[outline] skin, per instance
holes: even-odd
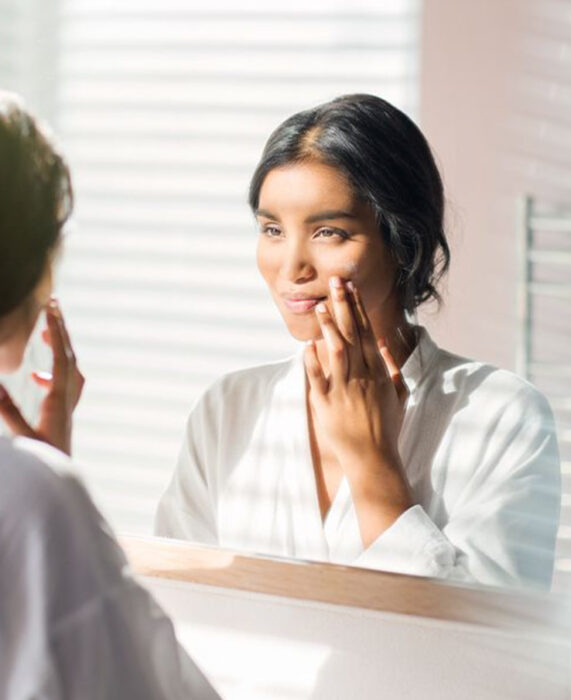
[[[37,287],[19,307],[9,314],[0,318],[0,373],[11,373],[20,367],[26,346],[41,312],[45,311],[47,326],[42,335],[44,341],[51,347],[53,355],[52,371],[50,375],[33,373],[31,378],[46,391],[41,407],[37,425],[33,426],[28,423],[4,387],[0,384],[0,416],[15,435],[41,440],[54,446],[67,454],[71,454],[72,415],[81,395],[85,380],[78,368],[67,329],[57,300],[51,296],[52,287],[51,260],[47,265],[46,272]]]
[[[414,503],[397,449],[407,392],[399,369],[412,350],[412,329],[407,323],[395,287],[396,267],[382,240],[371,208],[359,201],[342,172],[318,162],[304,162],[276,168],[267,175],[261,189],[257,214],[260,230],[257,264],[293,337],[308,342],[305,353],[309,431],[321,513],[324,519],[343,477],[347,477],[358,518],[363,544],[366,548]],[[308,296],[307,309],[294,300]]]

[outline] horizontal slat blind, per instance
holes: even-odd
[[[346,92],[371,92],[382,95],[414,116],[417,107],[419,12],[417,0],[387,0],[372,2],[292,2],[279,6],[261,2],[143,0],[64,0],[61,6],[58,127],[73,168],[77,194],[76,228],[66,242],[67,252],[61,275],[62,296],[88,385],[77,416],[76,455],[101,506],[118,529],[149,533],[156,502],[173,468],[187,412],[200,391],[218,375],[231,369],[283,357],[295,350],[263,286],[254,264],[256,231],[246,203],[248,181],[268,134],[289,114]]]
[[[21,54],[21,27],[20,14],[17,2],[14,0],[0,0],[0,45],[2,48],[0,51],[0,88],[7,90],[12,90],[16,89],[16,81],[18,73],[18,64]]]

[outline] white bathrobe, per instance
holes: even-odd
[[[309,441],[302,353],[289,360],[230,373],[208,389],[191,412],[177,467],[157,510],[156,534],[273,555],[346,564],[389,571],[498,585],[550,586],[560,506],[560,469],[553,417],[546,399],[530,384],[510,372],[452,355],[438,348],[424,329],[420,329],[420,342],[401,370],[410,393],[399,443],[401,457],[416,503],[364,551],[348,482],[344,478],[324,522],[321,518]]]
[[[176,642],[172,624],[148,593],[131,578],[123,553],[80,482],[70,472],[71,464],[65,454],[33,440],[0,438],[0,699],[8,700],[213,700],[219,697],[199,670]]]

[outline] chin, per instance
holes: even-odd
[[[31,315],[23,315],[19,308],[9,316],[4,318],[0,324],[0,373],[7,374],[16,372],[22,365],[24,358],[26,349],[37,319],[37,314]]]
[[[317,340],[322,337],[318,322],[313,318],[309,317],[305,319],[297,317],[293,319],[286,317],[283,318],[292,337],[299,341],[304,342],[311,340]]]
[[[22,365],[25,349],[25,345],[23,348],[19,347],[15,348],[9,346],[5,347],[0,346],[0,374],[10,374],[19,370]]]

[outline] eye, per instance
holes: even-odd
[[[281,237],[282,233],[281,229],[277,226],[272,224],[268,224],[262,226],[260,230],[262,234],[263,234],[269,238],[276,238]]]
[[[333,239],[337,238],[343,240],[349,239],[349,235],[344,231],[340,229],[328,227],[323,227],[318,230],[315,234],[316,237],[327,239]]]

